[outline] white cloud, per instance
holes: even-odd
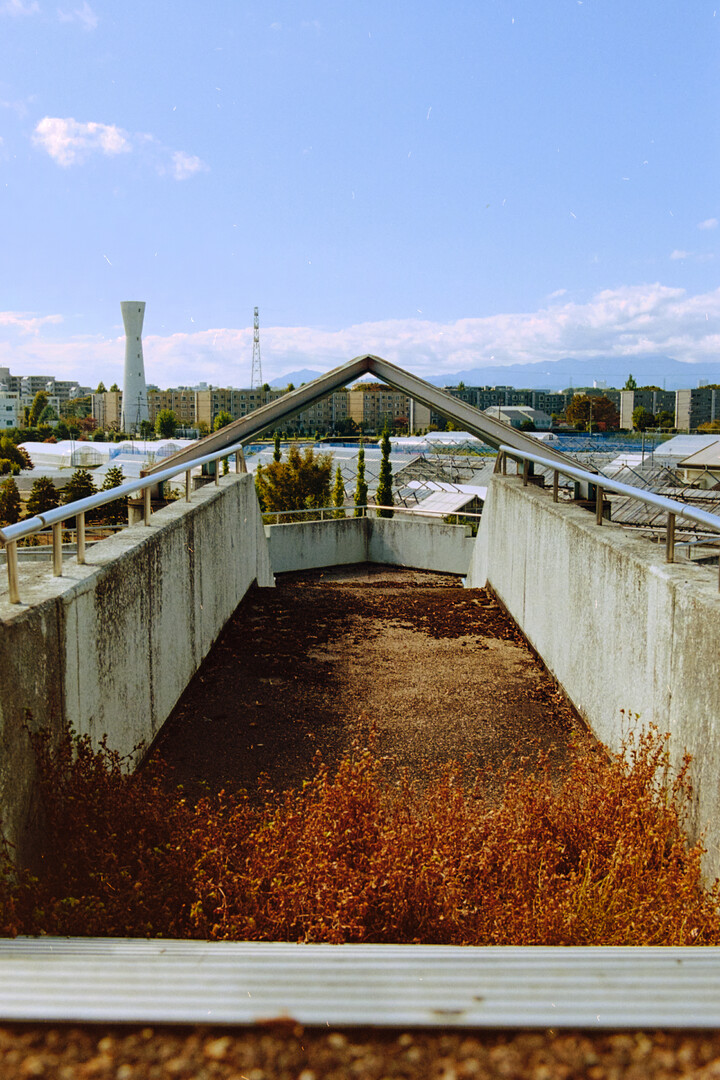
[[[331,331],[308,327],[264,327],[262,333],[263,358],[266,378],[276,378],[301,367],[324,371],[363,353],[374,353],[424,377],[464,371],[489,364],[540,363],[568,358],[631,357],[652,353],[667,355],[681,361],[717,361],[720,356],[720,289],[690,297],[685,290],[655,283],[604,290],[585,302],[555,303],[531,312],[510,313],[438,323],[419,318],[358,324]],[[249,382],[252,351],[252,327],[244,327],[150,336],[144,342],[147,379],[163,386],[190,384],[203,380],[218,385],[245,385]],[[35,335],[29,348],[13,329],[33,333],[43,326],[36,317],[11,312],[6,333],[0,332],[0,362],[21,373],[43,370],[87,383],[122,379],[125,338],[74,338],[62,341]],[[47,322],[58,321],[59,316],[46,316]]]
[[[701,253],[676,249],[670,255],[671,260],[690,260],[696,262],[705,262],[713,260],[715,256],[713,253]]]
[[[209,168],[200,158],[181,151],[174,151],[160,143],[153,135],[146,133],[130,133],[119,127],[98,122],[80,122],[71,117],[45,117],[36,125],[32,138],[34,144],[48,153],[51,158],[62,167],[69,167],[83,163],[92,153],[111,157],[136,151],[155,159],[158,172],[162,175],[169,174],[180,181]]]
[[[0,14],[4,14],[12,16],[22,16],[38,14],[40,10],[37,0],[5,0],[0,5]]]
[[[548,299],[556,299],[566,295],[568,289],[564,288],[560,288],[549,294]]]
[[[112,156],[131,151],[131,145],[128,133],[116,126],[95,122],[79,122],[72,118],[45,117],[37,125],[33,134],[33,142],[48,153],[60,166],[67,167],[82,162],[92,153],[98,152],[108,156]]]
[[[176,180],[183,180],[188,178],[200,171],[208,171],[208,167],[199,157],[195,156],[189,155],[182,151],[177,151],[172,153],[172,173]]]
[[[717,228],[719,222],[717,218],[712,217],[705,220],[699,223],[698,224],[697,228],[703,230],[712,230]]]
[[[65,11],[58,9],[58,19],[62,22],[77,22],[87,31],[96,29],[99,21],[98,17],[86,0],[84,0],[82,7],[69,11]]]
[[[0,311],[0,328],[16,329],[25,334],[38,334],[42,327],[51,324],[61,323],[64,319],[60,314],[40,316],[28,312]]]

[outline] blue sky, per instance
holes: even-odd
[[[242,385],[250,379],[252,306],[260,305],[263,368],[269,377],[304,366],[324,370],[361,352],[376,352],[423,375],[515,362],[663,353],[688,362],[720,358],[720,291],[717,285],[720,202],[720,14],[705,0],[525,0],[314,2],[81,0],[0,0],[0,363],[19,373],[41,371],[93,382],[121,377],[123,352],[120,300],[146,300],[145,351],[147,379],[164,386],[198,381]]]

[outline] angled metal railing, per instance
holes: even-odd
[[[348,519],[358,516],[378,516],[378,511],[391,511],[393,515],[405,515],[409,517],[424,517],[444,519],[449,518],[467,518],[479,521],[482,515],[478,512],[467,512],[461,509],[457,511],[423,509],[421,502],[418,506],[408,507],[395,505],[387,506],[380,504],[368,504],[357,506],[350,504],[340,507],[328,506],[299,510],[263,511],[263,518],[274,518],[274,521],[266,521],[265,524],[294,524],[298,522],[279,520],[287,518],[306,518],[311,515],[320,515],[315,520],[330,521],[344,518]],[[355,515],[356,510],[363,511],[362,515]],[[338,519],[338,511],[342,512]]]
[[[151,489],[183,472],[185,473],[185,501],[189,502],[192,488],[191,474],[193,469],[235,455],[235,472],[246,472],[243,450],[240,444],[212,453],[196,457],[189,461],[155,472],[150,476],[127,482],[115,487],[53,509],[0,529],[0,544],[6,548],[7,566],[10,603],[16,604],[20,603],[17,542],[52,526],[53,576],[62,576],[62,539],[63,523],[70,518],[76,518],[77,540],[77,564],[84,564],[86,555],[85,541],[86,537],[85,522],[86,514],[97,508],[139,492],[143,492],[143,524],[150,525],[151,507]],[[219,469],[215,469],[215,485],[219,484]]]
[[[673,563],[674,559],[676,517],[684,518],[720,533],[720,516],[701,509],[655,493],[616,481],[597,473],[591,473],[578,467],[566,465],[542,456],[519,450],[507,445],[500,445],[496,468],[505,474],[508,457],[522,464],[523,483],[527,486],[530,476],[529,463],[536,464],[553,472],[552,498],[554,502],[558,502],[559,475],[564,475],[581,482],[587,482],[595,492],[596,524],[603,525],[603,501],[605,491],[630,497],[640,502],[666,511],[668,515],[666,535],[666,562]]]

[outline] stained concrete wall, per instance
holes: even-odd
[[[89,549],[87,565],[66,561],[61,578],[53,578],[48,568],[20,567],[21,606],[8,604],[7,592],[0,592],[0,806],[6,837],[18,844],[21,859],[30,846],[33,832],[33,768],[29,741],[23,726],[27,709],[34,729],[45,726],[58,733],[66,720],[79,734],[88,734],[95,740],[108,733],[110,746],[125,755],[141,742],[151,742],[252,582],[272,586],[273,577],[252,475],[230,476],[195,493],[191,505],[178,500],[152,516],[150,526],[137,525]]]
[[[368,517],[306,522],[266,526],[272,568],[275,573],[366,562],[394,565],[466,575],[474,547],[470,527],[449,525],[426,518],[403,518],[398,516],[390,519]]]
[[[706,872],[712,877],[720,874],[720,616],[717,568],[664,562],[664,545],[655,545],[611,524],[595,525],[595,515],[570,504],[553,504],[550,495],[513,477],[494,476],[491,482],[467,584],[477,586],[490,584],[600,740],[618,750],[629,727],[651,722],[672,736],[670,743],[675,761],[679,762],[686,747],[692,755],[695,792],[690,829],[694,837],[706,828]]]

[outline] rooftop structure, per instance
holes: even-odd
[[[122,405],[121,426],[122,430],[130,432],[139,430],[141,423],[149,421],[148,403],[141,335],[145,310],[145,301],[127,301],[120,304],[126,336],[125,361]]]

